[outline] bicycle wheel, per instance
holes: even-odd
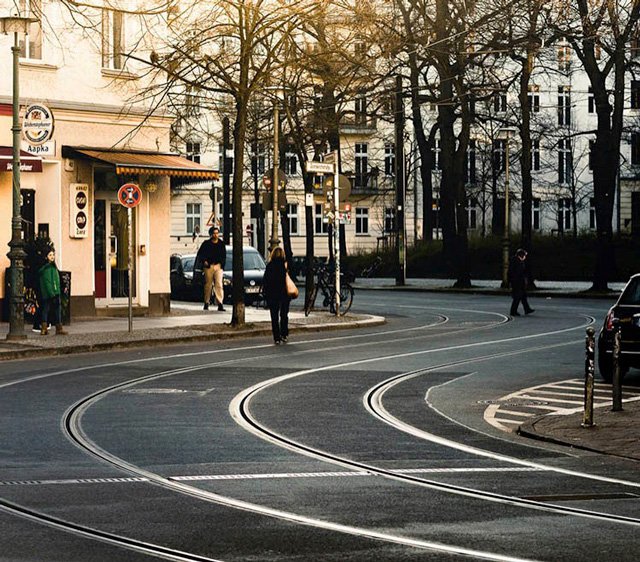
[[[340,315],[346,314],[350,309],[352,305],[354,293],[354,289],[352,287],[349,283],[341,284],[340,291]]]
[[[305,317],[309,315],[314,306],[317,294],[318,289],[317,284],[314,283],[312,289],[309,293],[305,293],[305,304],[304,309]]]

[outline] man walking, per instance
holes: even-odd
[[[224,269],[226,258],[226,249],[224,241],[219,238],[219,228],[214,226],[209,229],[210,238],[202,243],[197,254],[196,263],[201,263],[203,268],[204,278],[204,310],[208,310],[212,291],[212,285],[219,311],[224,311],[223,302],[224,295],[222,282]]]
[[[508,274],[512,292],[512,302],[510,312],[511,316],[520,316],[517,310],[520,302],[522,302],[525,314],[530,314],[534,312],[528,303],[526,291],[530,276],[527,261],[527,252],[523,249],[518,249],[510,261]]]

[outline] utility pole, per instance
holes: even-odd
[[[404,107],[402,93],[402,77],[397,74],[396,79],[395,104],[394,120],[395,128],[395,171],[396,193],[396,243],[397,261],[396,286],[404,286],[406,281],[406,252],[405,229],[405,215],[404,211],[405,199],[405,173],[404,150]]]
[[[223,203],[223,239],[226,245],[230,244],[231,221],[230,212],[231,208],[230,195],[230,177],[231,173],[228,152],[230,149],[230,125],[228,117],[224,117],[223,120]]]
[[[270,241],[269,250],[271,251],[279,245],[278,232],[278,193],[279,151],[279,102],[277,97],[274,103],[274,135],[273,140],[274,144],[273,153],[273,171],[271,180],[272,194],[272,232]]]

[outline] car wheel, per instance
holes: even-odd
[[[613,363],[612,356],[607,354],[603,351],[599,350],[598,357],[598,365],[601,378],[606,382],[611,383],[613,376]]]

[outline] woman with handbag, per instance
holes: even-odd
[[[292,296],[287,287],[287,280],[288,276],[286,260],[284,250],[279,247],[275,247],[271,253],[269,262],[266,268],[263,280],[263,287],[264,293],[270,312],[273,338],[276,345],[287,342],[288,336],[288,317],[290,302]]]

